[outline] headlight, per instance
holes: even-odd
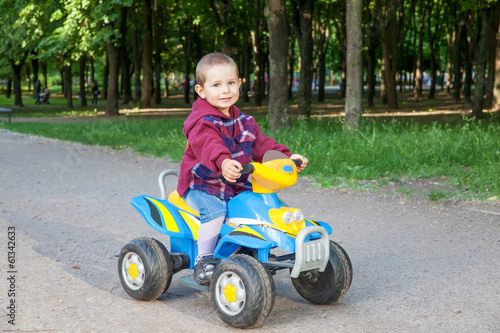
[[[304,218],[302,211],[299,209],[298,209],[294,211],[293,216],[294,220],[297,222],[301,222]]]
[[[288,225],[289,224],[293,222],[293,216],[291,212],[287,211],[283,214],[283,222]]]

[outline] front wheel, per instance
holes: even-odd
[[[269,270],[254,258],[246,255],[237,254],[231,257],[219,264],[214,272],[211,283],[210,291],[212,303],[219,316],[224,322],[233,327],[240,328],[248,328],[258,326],[269,314],[273,307],[275,299],[275,285]]]
[[[294,286],[298,293],[305,299],[316,304],[330,304],[339,301],[345,294],[351,285],[352,279],[352,264],[346,252],[341,246],[330,240],[330,255],[328,263],[324,272],[319,272],[317,269],[303,272],[296,278],[291,279]]]
[[[164,293],[170,284],[172,277],[172,267],[169,254],[163,244],[155,239],[151,238],[137,238],[125,245],[121,251],[118,262],[118,272],[122,286],[127,293],[132,297],[141,300],[149,301],[156,299]]]

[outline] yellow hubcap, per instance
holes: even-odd
[[[236,301],[236,293],[237,289],[229,283],[228,283],[224,289],[224,291],[223,292],[227,302],[232,302]]]
[[[128,272],[130,276],[133,280],[139,275],[137,268],[137,265],[135,264],[130,263],[129,265]]]

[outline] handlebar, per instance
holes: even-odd
[[[247,165],[242,165],[242,169],[240,173],[243,174],[250,174],[254,172],[254,166],[251,164],[245,164]]]
[[[242,165],[242,169],[240,173],[243,174],[249,174],[253,173],[255,168],[254,167],[252,164],[245,164],[247,165]],[[292,160],[297,167],[300,167],[302,164],[302,160],[300,159],[292,159]]]

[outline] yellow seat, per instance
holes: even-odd
[[[177,207],[189,213],[199,217],[199,213],[194,210],[186,204],[186,203],[179,195],[177,191],[173,191],[169,196],[168,199],[170,203],[171,203]]]

